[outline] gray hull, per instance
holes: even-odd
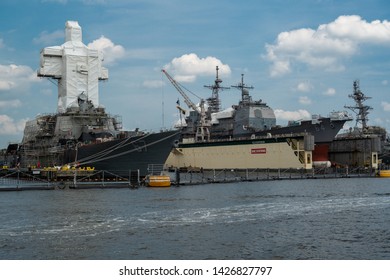
[[[174,146],[179,137],[179,131],[168,131],[166,132],[152,133],[141,136],[130,137],[106,142],[80,146],[76,149],[70,149],[65,151],[64,160],[63,164],[71,162],[76,162],[83,166],[88,166],[93,167],[98,170],[105,170],[126,175],[131,171],[139,170],[142,177],[148,174],[148,165],[155,164],[164,164],[171,150]]]

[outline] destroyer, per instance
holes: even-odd
[[[355,127],[344,133],[340,133],[330,145],[329,152],[331,161],[339,165],[347,165],[353,167],[357,167],[388,168],[390,164],[390,139],[385,128],[377,126],[372,126],[368,125],[368,117],[369,113],[373,108],[364,103],[367,100],[372,98],[365,95],[360,89],[360,84],[358,80],[353,81],[353,93],[348,96],[355,102],[352,106],[345,106],[345,108],[349,109],[355,113]]]
[[[38,71],[38,76],[54,79],[58,82],[58,106],[56,114],[42,115],[26,123],[22,144],[9,145],[5,159],[9,166],[32,167],[40,167],[70,164],[68,165],[91,166],[100,170],[109,170],[129,172],[129,170],[140,170],[141,176],[148,172],[147,168],[149,164],[163,164],[169,154],[174,142],[179,136],[179,132],[174,130],[155,133],[144,133],[138,130],[132,131],[121,131],[122,127],[120,117],[108,115],[99,103],[98,80],[108,80],[108,70],[101,65],[102,57],[97,50],[89,48],[82,43],[82,31],[78,23],[74,21],[67,21],[65,27],[66,40],[64,45],[44,48],[41,52],[40,67]]]

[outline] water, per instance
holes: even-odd
[[[0,192],[0,259],[202,259],[390,259],[390,183],[389,179],[369,178],[350,179],[322,179],[310,180],[247,182],[232,184],[216,184],[193,186],[172,187],[168,189],[108,189]]]

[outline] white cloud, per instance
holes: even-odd
[[[12,118],[6,115],[0,115],[0,135],[15,135],[23,132],[27,119],[22,119],[18,121],[13,120]]]
[[[341,16],[331,23],[321,25],[315,30],[308,28],[304,28],[280,33],[277,38],[275,44],[266,44],[266,53],[265,58],[271,62],[270,73],[271,77],[281,76],[291,72],[291,63],[301,63],[313,67],[320,67],[326,71],[343,71],[345,68],[342,62],[343,58],[352,56],[356,54],[360,44],[377,44],[390,43],[390,22],[386,21],[382,22],[378,20],[370,22],[364,20],[359,16],[353,15],[351,16]]]
[[[20,100],[16,99],[14,100],[4,101],[0,101],[0,108],[16,108],[21,106],[22,104],[22,102]]]
[[[88,47],[94,49],[98,50],[102,52],[104,56],[104,63],[107,64],[111,64],[115,62],[117,60],[125,56],[125,50],[123,46],[119,45],[115,45],[110,39],[103,36],[100,37],[100,38],[88,44]]]
[[[170,63],[164,66],[167,71],[171,71],[175,73],[174,77],[177,81],[182,82],[191,82],[195,81],[198,76],[211,76],[215,75],[216,67],[217,65],[219,68],[219,76],[227,75],[231,75],[231,69],[227,64],[223,64],[220,60],[214,57],[209,56],[205,58],[199,58],[196,54],[192,53],[190,54],[185,54],[178,58],[174,58]]]
[[[308,111],[301,109],[297,111],[285,111],[281,109],[275,109],[274,112],[277,119],[286,120],[296,120],[309,119],[311,118],[311,114]]]
[[[291,72],[290,66],[290,62],[287,60],[275,60],[271,68],[270,73],[271,77],[280,76]]]
[[[6,91],[4,90],[9,90],[15,86],[15,84],[13,82],[4,80],[0,80],[0,91],[2,90]]]
[[[381,101],[381,105],[384,111],[389,112],[390,112],[390,103],[388,102],[383,101],[382,103]]]
[[[337,38],[349,39],[355,42],[378,43],[390,43],[390,22],[386,20],[382,21],[378,20],[375,20],[371,22],[368,22],[357,15],[351,15],[349,16],[345,15],[337,18],[334,22],[327,24],[322,25],[319,27],[319,31],[323,31],[327,34],[331,35]]]
[[[313,102],[306,96],[300,96],[299,99],[299,103],[303,105],[309,105]]]
[[[0,91],[10,90],[10,89],[25,85],[31,82],[36,82],[40,80],[37,77],[35,72],[29,66],[19,65],[10,64],[10,65],[0,65]]]
[[[58,30],[51,33],[49,33],[46,31],[41,32],[39,36],[33,39],[33,43],[37,44],[41,44],[48,45],[56,43],[60,38],[62,42],[63,41],[64,35],[64,31],[62,30]]]
[[[336,94],[336,90],[333,88],[328,88],[323,94],[327,96],[334,96]]]
[[[297,85],[297,90],[300,92],[307,92],[311,91],[313,87],[310,83],[311,82],[305,81],[307,82],[302,82]]]
[[[66,0],[42,0],[43,3],[47,2],[51,3],[49,2],[53,2],[63,4],[67,4],[68,1]]]
[[[161,88],[164,84],[164,82],[160,80],[147,80],[143,82],[143,86],[149,88]]]

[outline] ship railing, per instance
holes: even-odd
[[[164,164],[148,164],[147,170],[149,175],[161,175],[163,172],[167,170],[166,165]]]
[[[34,174],[29,173],[19,169],[14,169],[9,172],[3,176],[0,177],[0,190],[2,190],[1,186],[2,187],[13,187],[17,190],[21,188],[32,187],[39,187],[40,189],[45,188],[51,188],[50,183],[50,181]]]
[[[301,133],[296,133],[278,134],[274,134],[263,136],[257,136],[253,134],[251,135],[253,136],[241,137],[235,137],[216,139],[211,139],[208,141],[206,142],[216,142],[214,143],[231,141],[250,140],[260,140],[285,138],[296,137],[303,137],[309,133],[305,132],[299,132]],[[196,142],[195,140],[194,144]]]
[[[351,114],[346,111],[333,111],[327,116],[329,117],[331,121],[344,120],[352,120],[353,118]]]
[[[29,171],[26,169],[9,169],[0,174],[0,191],[21,190],[61,189],[70,188],[74,189],[93,188],[131,188],[140,186],[142,182],[139,170],[112,170],[114,171],[102,170],[94,171],[90,172],[78,170],[67,170],[63,171],[56,169],[34,169]]]
[[[41,113],[37,115],[37,118],[48,117],[54,117],[58,114],[56,113]]]

